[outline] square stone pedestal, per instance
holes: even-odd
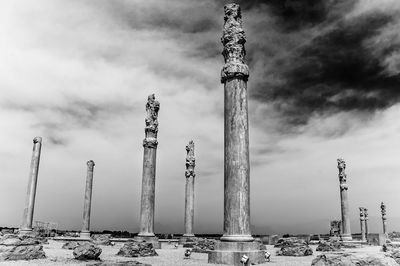
[[[138,236],[140,235],[134,237],[134,239],[135,241],[142,242],[144,241],[148,243],[152,243],[154,248],[157,249],[161,249],[161,244],[156,236]]]
[[[225,264],[239,266],[243,265],[240,261],[243,255],[249,256],[249,261],[246,265],[266,263],[265,251],[260,249],[260,242],[226,242],[220,241],[215,244],[215,249],[210,251],[208,255],[208,263],[221,264]]]

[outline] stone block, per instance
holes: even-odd
[[[240,261],[243,255],[249,256],[249,264],[260,264],[266,262],[265,255],[265,251],[261,250],[259,242],[224,242],[220,241],[215,244],[215,250],[209,251],[208,260],[209,263],[220,264],[224,264],[235,265],[239,266],[243,265]]]

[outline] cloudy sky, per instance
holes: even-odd
[[[160,103],[156,190],[156,232],[183,232],[185,144],[192,138],[196,143],[195,233],[216,233],[223,230],[223,88],[220,82],[220,72],[223,62],[220,40],[223,22],[223,5],[228,1],[196,0],[114,0],[49,0],[23,1],[5,0],[0,2],[0,136],[3,140],[0,150],[1,171],[0,200],[0,226],[20,226],[27,184],[33,137],[42,135],[43,143],[34,220],[59,222],[59,228],[80,230],[81,226],[87,159],[95,160],[92,212],[92,230],[116,229],[134,232],[138,230],[142,166],[145,107],[147,96],[154,92]],[[251,181],[251,216],[254,233],[324,233],[329,231],[329,220],[340,219],[339,184],[336,160],[340,156],[346,159],[353,233],[359,231],[358,206],[369,208],[372,231],[381,232],[379,202],[387,202],[388,230],[400,230],[400,165],[399,161],[400,105],[400,2],[396,0],[255,0],[240,1],[247,38],[247,57],[250,68],[249,97]]]

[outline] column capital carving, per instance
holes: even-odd
[[[158,142],[156,138],[145,138],[143,141],[143,147],[150,148],[157,148],[158,144]]]
[[[360,220],[363,221],[365,220],[365,208],[361,207],[359,207],[360,215]]]
[[[35,144],[38,143],[42,143],[42,137],[37,136],[33,139],[33,143]]]
[[[386,204],[385,206],[384,202],[381,202],[380,208],[381,208],[382,219],[384,219],[385,221],[386,217]]]
[[[93,160],[89,160],[88,162],[87,160],[87,165],[89,170],[93,170],[95,165],[94,161]]]
[[[346,163],[343,159],[339,158],[338,160],[337,158],[337,166],[339,170],[339,175],[340,186],[341,190],[348,190],[347,180],[347,176],[345,172],[346,164]]]
[[[194,166],[195,168],[195,164],[194,147],[194,143],[192,139],[191,142],[190,140],[187,146],[186,144],[186,150],[187,154],[186,159],[186,168],[185,175],[187,178],[190,177],[195,177]]]
[[[234,78],[241,78],[247,82],[249,75],[249,69],[245,62],[245,57],[246,53],[244,45],[246,41],[245,33],[242,27],[242,19],[240,7],[239,5],[233,3],[231,4],[227,4],[224,8],[224,12],[225,14],[224,19],[223,34],[221,40],[224,47],[222,54],[224,56],[225,64],[222,69],[221,74],[221,82],[224,83],[227,79]]]
[[[152,94],[148,96],[148,100],[146,104],[146,109],[147,115],[145,119],[145,131],[146,137],[148,136],[152,136],[157,139],[158,125],[158,113],[160,106],[159,101],[155,100],[155,96],[156,95]]]

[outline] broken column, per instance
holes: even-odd
[[[351,232],[350,227],[349,204],[348,203],[348,192],[347,177],[345,172],[346,164],[344,160],[342,159],[337,159],[338,166],[337,164],[337,166],[339,170],[340,192],[341,201],[341,205],[342,227],[342,231],[341,238],[343,241],[347,241],[352,240]]]
[[[32,231],[32,228],[34,209],[36,192],[38,175],[40,158],[41,153],[42,139],[41,137],[35,137],[33,140],[33,149],[29,175],[27,192],[25,208],[23,214],[22,224],[20,229],[20,233],[24,234]]]
[[[186,168],[185,175],[186,179],[185,196],[185,214],[184,219],[185,229],[185,233],[183,237],[194,237],[193,231],[194,221],[194,182],[195,174],[194,170],[195,164],[194,147],[194,143],[192,139],[186,147],[187,154],[186,159]]]
[[[245,62],[245,49],[244,44],[246,40],[242,24],[241,10],[238,4],[229,4],[224,7],[224,18],[223,35],[221,39],[224,48],[222,52],[225,62],[221,72],[221,81],[224,85],[224,200],[224,232],[220,242],[216,243],[215,250],[209,253],[209,263],[241,265],[240,258],[244,255],[248,256],[250,263],[256,264],[265,262],[265,254],[260,249],[259,243],[253,242],[250,229],[250,173],[249,150],[248,112],[247,89],[247,83],[249,75],[249,69]]]
[[[386,212],[386,206],[383,201],[382,203],[381,201],[381,207],[380,205],[382,217],[383,227],[383,233],[386,234],[387,234],[387,226],[386,219],[387,221]]]
[[[367,240],[368,240],[368,233],[369,235],[368,226],[368,219],[369,221],[368,214],[368,209],[366,208],[364,208],[364,212],[365,226],[365,232]]]
[[[360,212],[360,220],[361,236],[361,241],[365,242],[366,241],[365,226],[365,208],[361,207],[359,208]]]
[[[89,160],[87,163],[87,171],[86,184],[84,200],[83,221],[83,226],[80,235],[81,238],[90,238],[90,223],[91,205],[92,193],[93,177],[93,173],[95,164],[93,160]]]
[[[143,162],[142,187],[141,198],[140,227],[140,231],[138,235],[135,239],[140,241],[144,241],[152,243],[154,248],[160,248],[160,243],[154,233],[154,214],[155,192],[156,155],[157,147],[158,143],[157,139],[158,127],[158,120],[159,102],[155,100],[155,94],[148,95],[148,101],[146,105],[147,116],[145,120],[145,138],[143,142],[144,151]]]

